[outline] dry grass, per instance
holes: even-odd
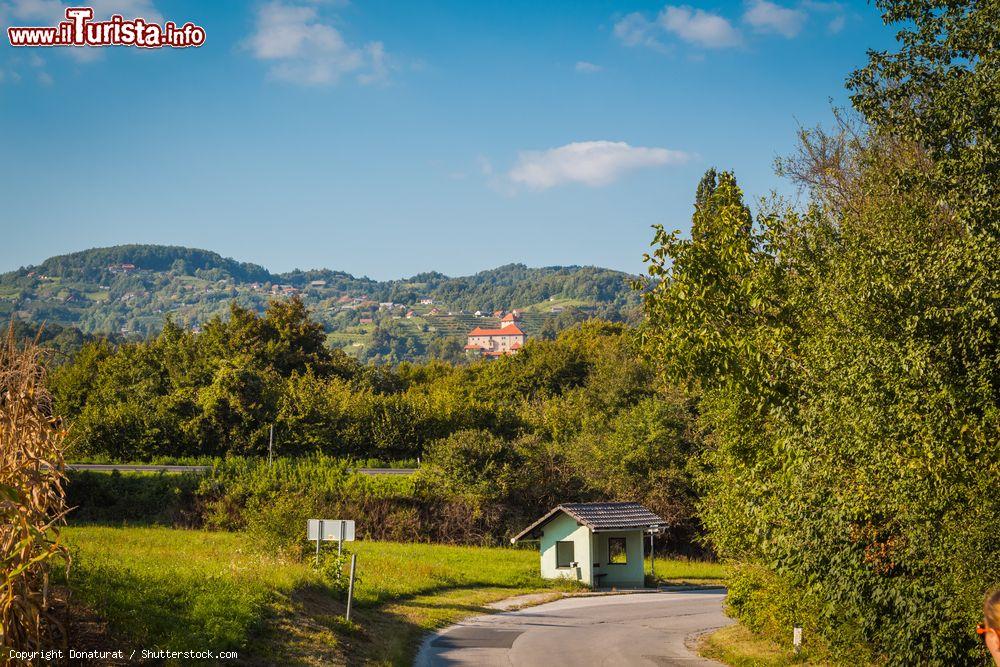
[[[58,527],[65,513],[63,445],[65,433],[50,410],[51,404],[44,386],[44,368],[39,347],[33,343],[19,345],[11,327],[0,345],[0,648],[5,649],[41,649],[64,645],[65,633],[50,609],[49,570],[52,558],[66,553],[58,538]]]
[[[792,650],[790,636],[788,645],[781,646],[772,641],[756,636],[741,624],[734,624],[706,635],[701,638],[697,651],[703,656],[733,667],[783,667],[797,665],[812,667],[829,667],[831,663],[811,655],[807,646],[799,655]]]

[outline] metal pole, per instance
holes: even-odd
[[[270,427],[269,440],[268,459],[269,467],[272,463],[273,453],[273,445],[274,427],[273,422]]]
[[[356,554],[351,554],[351,563],[349,579],[349,585],[347,602],[345,620],[350,621],[353,591],[355,576]]]
[[[651,577],[653,580],[654,587],[656,585],[655,574],[655,562],[654,539],[654,532],[650,531],[650,548],[651,570]]]
[[[338,559],[342,554],[342,545],[345,535],[345,527],[346,521],[341,519],[340,524],[340,530],[338,542]]]
[[[322,521],[320,521],[319,526],[317,531],[316,546],[316,554],[315,558],[317,567],[319,566],[320,552],[320,540],[322,532]]]

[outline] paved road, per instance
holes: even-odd
[[[673,665],[687,667],[719,665],[692,654],[685,646],[685,639],[692,635],[731,623],[722,612],[723,593],[720,589],[590,597],[572,597],[518,611],[477,617],[448,628],[424,642],[416,661],[417,667],[464,666],[545,667],[606,665],[615,666],[651,665],[659,667]]]
[[[85,470],[105,472],[111,472],[116,470],[122,472],[156,472],[179,473],[203,473],[211,470],[210,466],[153,465],[97,464],[67,464],[67,468],[71,470]],[[417,469],[403,468],[360,468],[356,471],[366,475],[409,475],[415,473]]]

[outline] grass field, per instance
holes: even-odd
[[[655,564],[655,573],[658,584],[720,585],[725,583],[727,576],[727,569],[721,563],[657,558]],[[648,559],[646,565],[646,573],[650,574]]]
[[[358,560],[354,623],[349,626],[342,621],[343,603],[308,565],[258,553],[245,534],[146,527],[73,526],[64,530],[74,558],[70,582],[75,598],[107,621],[112,636],[128,645],[148,648],[236,650],[249,664],[343,664],[349,655],[351,664],[408,664],[425,632],[487,610],[485,604],[528,592],[570,590],[574,585],[539,579],[538,558],[536,550],[494,549],[421,544],[357,542],[350,545]],[[657,576],[689,583],[713,583],[725,574],[719,565],[657,559]]]
[[[824,667],[832,663],[812,657],[806,644],[801,653],[795,654],[790,644],[790,636],[788,645],[781,646],[771,641],[757,637],[741,625],[731,625],[703,637],[699,646],[699,653],[704,656],[734,667],[785,667],[795,665],[802,665],[812,667]]]
[[[252,663],[319,664],[341,663],[346,654],[369,664],[407,664],[424,631],[485,610],[485,604],[517,594],[549,589],[557,585],[536,576],[537,556],[533,551],[455,547],[436,545],[357,542],[351,548],[358,556],[355,627],[342,623],[343,603],[333,597],[309,565],[258,554],[243,534],[155,528],[84,526],[65,528],[64,535],[75,556],[70,581],[76,599],[108,621],[112,636],[130,645],[148,648],[237,650]]]

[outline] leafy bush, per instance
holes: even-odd
[[[67,492],[67,504],[73,508],[70,517],[76,522],[138,523],[193,526],[201,524],[195,494],[201,482],[199,474],[188,474],[76,471],[68,472]]]

